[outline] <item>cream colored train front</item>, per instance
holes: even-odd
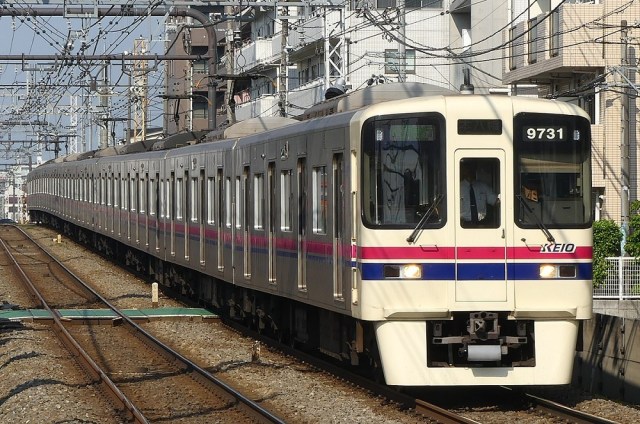
[[[565,103],[503,96],[456,96],[428,97],[377,105],[363,110],[352,119],[352,154],[359,164],[351,174],[354,200],[361,207],[353,237],[352,313],[361,320],[373,321],[386,382],[392,385],[529,385],[570,383],[580,319],[590,319],[592,307],[592,268],[590,122],[583,110]]]

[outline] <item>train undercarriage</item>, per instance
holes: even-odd
[[[103,235],[69,223],[51,215],[33,211],[31,220],[61,232],[62,235],[84,245],[149,282],[157,282],[167,294],[197,305],[210,308],[224,318],[237,322],[264,335],[309,352],[319,352],[339,362],[349,364],[365,371],[369,376],[379,380],[383,379],[373,326],[369,323],[289,299],[260,292],[228,283],[208,275],[154,257]]]

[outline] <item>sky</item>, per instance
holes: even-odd
[[[0,61],[0,163],[15,161],[24,163],[26,155],[41,156],[45,161],[54,157],[54,152],[44,147],[44,143],[23,143],[19,141],[53,140],[55,133],[62,142],[60,155],[64,155],[70,145],[64,143],[76,133],[77,151],[97,149],[99,140],[98,127],[89,114],[82,115],[83,101],[88,103],[93,111],[98,112],[99,99],[97,92],[91,90],[90,82],[93,78],[100,84],[102,80],[101,63],[69,66],[51,61]],[[134,51],[134,38],[147,38],[149,53],[163,54],[164,48],[164,17],[106,17],[99,19],[53,17],[22,17],[0,16],[0,55],[57,55],[67,51],[74,56],[83,52],[88,55],[115,54]],[[114,118],[109,131],[114,133],[116,140],[125,137],[125,122],[119,120],[129,117],[128,98],[129,78],[124,72],[120,62],[110,65],[110,117]],[[162,101],[158,96],[162,88],[163,71],[162,67],[149,72],[150,104],[151,126],[161,126]],[[45,121],[50,125],[36,125]],[[75,117],[71,111],[80,111]],[[72,125],[74,120],[81,125]],[[46,143],[49,149],[54,145]]]

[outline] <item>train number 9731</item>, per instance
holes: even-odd
[[[546,127],[524,127],[524,139],[527,141],[565,141],[567,136],[566,134],[567,132],[565,128],[560,126],[550,126]]]

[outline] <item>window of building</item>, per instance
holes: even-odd
[[[509,70],[513,70],[516,69],[516,60],[515,62],[516,56],[515,46],[516,30],[516,26],[509,29],[508,58]]]
[[[551,13],[550,28],[549,32],[551,36],[549,40],[550,44],[550,56],[553,57],[558,56],[560,47],[560,19],[559,10],[556,10]]]
[[[391,49],[387,49],[385,52],[385,74],[399,74],[400,70],[400,66],[401,60],[398,50]],[[415,62],[416,64],[415,50],[407,49],[405,52],[405,73],[415,73]]]
[[[405,8],[410,9],[420,9],[424,8],[437,9],[443,7],[443,0],[405,0]],[[396,0],[376,0],[376,9],[396,8],[397,4]],[[356,7],[357,6],[364,1],[357,1]]]
[[[537,55],[538,51],[537,44],[538,40],[537,27],[537,18],[533,18],[528,21],[528,63],[533,64],[537,62]]]
[[[194,118],[203,119],[208,119],[208,104],[206,100],[201,98],[194,98],[192,102],[193,116]]]

